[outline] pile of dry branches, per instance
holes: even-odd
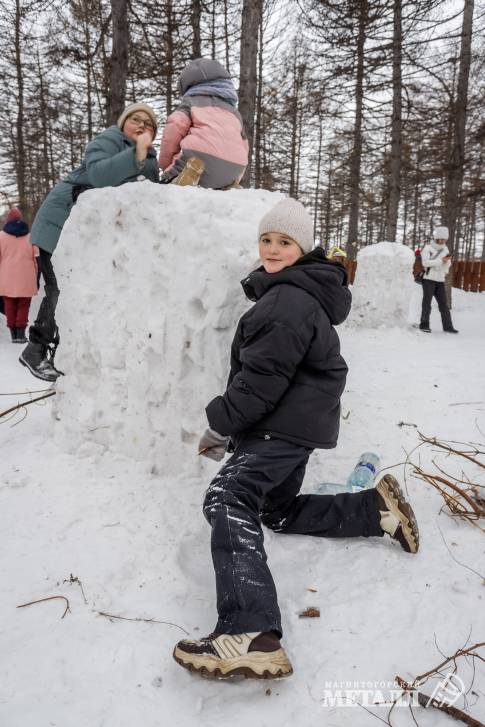
[[[435,457],[432,461],[439,473],[431,473],[424,470],[420,465],[410,462],[413,474],[434,487],[444,499],[444,506],[451,515],[466,520],[485,533],[485,529],[479,521],[485,518],[485,486],[473,481],[463,470],[458,477],[448,473],[438,464]],[[436,437],[427,437],[418,431],[421,442],[419,446],[431,446],[435,452],[446,453],[447,457],[462,459],[480,468],[485,470],[485,450],[482,445],[471,443],[466,443],[441,440]]]

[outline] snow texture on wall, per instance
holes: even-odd
[[[66,224],[55,257],[61,293],[57,317],[62,337],[55,364],[67,374],[58,380],[55,409],[55,435],[64,449],[88,454],[110,450],[144,461],[151,472],[175,473],[184,468],[184,460],[195,465],[197,440],[206,426],[205,407],[213,397],[223,392],[228,374],[230,344],[238,318],[249,306],[239,282],[257,264],[257,229],[261,216],[281,199],[281,194],[252,190],[232,190],[227,192],[140,183],[90,191],[81,195]]]
[[[352,308],[347,325],[369,328],[390,327],[406,327],[408,323],[410,303],[414,284],[412,274],[414,255],[411,249],[400,243],[382,242],[365,247],[358,254],[356,276],[352,289],[353,301]]]

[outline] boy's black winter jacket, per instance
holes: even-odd
[[[277,273],[268,274],[260,267],[241,282],[246,296],[257,303],[239,320],[231,351],[231,368],[226,392],[209,403],[206,410],[210,427],[221,434],[235,436],[242,434],[268,435],[314,448],[334,448],[337,442],[340,414],[340,397],[345,385],[347,366],[340,353],[339,338],[333,326],[344,321],[350,311],[351,294],[347,286],[347,274],[343,267],[327,260],[322,249],[318,248],[298,259],[295,264]]]

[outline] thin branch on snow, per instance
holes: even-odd
[[[30,395],[36,393],[43,393],[52,390],[49,388],[46,389],[38,390],[30,390],[18,392],[0,392],[0,396],[17,396]]]
[[[50,397],[56,395],[56,390],[47,393],[43,395],[27,401],[21,402],[10,408],[0,413],[0,419],[10,414],[11,413],[21,409],[31,404]]]
[[[469,453],[452,447],[449,444],[460,444],[463,446],[470,446],[469,444],[458,442],[448,442],[440,440],[435,437],[427,437],[418,431],[420,437],[422,442],[430,444],[446,451],[451,454],[454,454],[463,457],[477,465],[485,469],[485,464]],[[484,451],[475,447],[469,451],[475,455],[485,455],[485,451]]]
[[[442,496],[451,514],[454,516],[465,519],[476,527],[481,531],[485,533],[485,529],[479,525],[476,521],[485,517],[485,509],[478,498],[471,495],[465,490],[450,480],[435,474],[427,473],[418,466],[413,464],[414,474],[424,481],[433,486]],[[449,488],[450,492],[445,488]]]
[[[425,708],[432,707],[472,727],[485,727],[484,723],[477,720],[461,710],[451,705],[446,704],[429,696],[418,690],[399,676],[396,676],[396,681],[406,693],[417,693],[419,705]]]
[[[52,600],[60,599],[65,601],[66,605],[64,612],[60,619],[63,619],[67,613],[71,611],[69,601],[67,597],[59,595],[55,595],[57,596],[53,596],[35,600],[24,604],[19,605],[15,608],[22,608],[30,606],[39,603]]]
[[[460,648],[450,657],[444,656],[444,660],[436,667],[423,674],[416,677],[410,683],[397,675],[394,680],[404,690],[393,701],[388,713],[386,723],[392,727],[391,716],[394,709],[398,703],[402,701],[405,695],[416,695],[420,706],[424,708],[433,708],[439,710],[471,727],[485,727],[485,724],[463,711],[432,696],[430,697],[418,690],[430,677],[447,677],[442,672],[443,667],[453,663],[453,675],[458,671],[457,660],[461,657],[472,657],[473,668],[475,664],[474,659],[485,661],[484,657],[476,651],[485,646],[485,642],[479,642],[468,648]],[[412,700],[407,705],[415,725],[419,726],[412,708]],[[473,684],[472,679],[472,684],[465,694],[470,691]],[[475,675],[475,669],[473,669],[473,679]]]
[[[179,625],[171,622],[163,621],[152,618],[148,619],[139,617],[125,617],[111,614],[104,612],[97,611],[98,615],[111,619],[140,622],[151,623],[155,623],[169,625],[174,626],[178,628],[183,631],[187,635],[189,635],[189,632]]]
[[[436,667],[420,675],[416,676],[413,683],[423,683],[425,680],[439,672],[442,668],[452,662],[456,668],[456,660],[461,657],[467,655],[477,658],[485,663],[485,657],[475,652],[476,649],[485,648],[485,641],[479,642],[466,649],[460,648],[451,656],[446,658]]]
[[[88,605],[88,601],[87,601],[81,580],[76,576],[75,576],[71,573],[69,579],[65,579],[64,578],[63,583],[75,584],[79,585],[85,604]]]
[[[483,584],[485,585],[485,576],[475,570],[469,566],[459,561],[454,555],[450,549],[439,526],[437,522],[437,526],[443,541],[447,549],[450,556],[457,564],[473,573],[481,578]]]

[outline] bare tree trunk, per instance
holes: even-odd
[[[50,187],[50,166],[48,136],[48,105],[46,102],[46,94],[43,74],[41,64],[39,51],[37,48],[37,65],[39,85],[40,117],[42,136],[42,156],[41,177],[38,181],[44,193],[47,194]]]
[[[296,179],[297,175],[296,171],[297,167],[297,141],[298,119],[298,82],[297,77],[298,71],[297,69],[296,48],[293,66],[293,93],[291,99],[291,133],[290,156],[290,170],[289,197],[297,197],[297,184]]]
[[[99,50],[102,66],[101,89],[101,94],[94,69],[93,70],[93,85],[102,119],[103,126],[107,124],[106,114],[108,103],[111,65],[110,60],[107,55],[105,40],[106,40],[106,34],[103,30],[105,19],[103,15],[103,8],[100,2],[98,8],[98,20],[101,31],[101,36],[99,40]]]
[[[15,11],[15,59],[17,90],[17,115],[15,127],[15,142],[16,146],[15,163],[16,178],[19,200],[19,205],[26,219],[30,221],[30,210],[26,190],[25,146],[24,135],[24,82],[21,50],[23,10],[20,4],[20,0],[16,0]]]
[[[418,238],[418,223],[420,207],[420,198],[419,194],[420,188],[420,175],[421,153],[421,148],[418,144],[416,155],[416,165],[414,189],[414,204],[413,217],[412,240],[412,246],[414,250],[418,246],[422,248],[421,242]]]
[[[300,186],[299,184],[300,180],[300,174],[301,154],[303,134],[303,122],[304,112],[303,105],[300,101],[300,90],[299,88],[297,110],[297,154],[296,175],[296,179],[295,198],[298,199]]]
[[[255,187],[260,189],[262,180],[262,128],[262,118],[263,110],[262,106],[263,86],[263,19],[261,14],[259,27],[258,62],[258,79],[257,92],[256,115],[255,127],[254,150],[255,163],[254,178]]]
[[[444,220],[449,229],[448,247],[453,254],[456,240],[457,222],[462,207],[461,190],[463,178],[465,158],[465,133],[467,112],[468,88],[471,59],[471,47],[473,20],[474,0],[465,0],[464,4],[460,56],[460,62],[456,96],[456,101],[453,105],[454,127],[453,145],[448,169],[445,196]]]
[[[165,64],[166,82],[166,102],[167,116],[173,111],[173,94],[172,87],[174,71],[174,36],[173,7],[172,0],[167,0],[166,5],[167,28],[166,33],[166,40],[165,44],[166,50],[166,60]]]
[[[314,209],[314,231],[313,229],[314,238],[316,238],[317,230],[317,222],[319,215],[319,206],[320,184],[321,165],[322,157],[323,128],[322,119],[320,115],[319,124],[319,137],[318,148],[317,165],[316,184],[315,188]]]
[[[242,181],[243,186],[249,186],[251,173],[251,164],[253,148],[255,107],[256,103],[257,82],[256,73],[258,49],[258,31],[262,14],[262,0],[244,0],[242,12],[241,31],[239,99],[239,107],[249,144],[249,163]]]
[[[225,60],[226,68],[229,72],[230,66],[229,40],[229,35],[228,12],[228,7],[227,0],[224,0],[224,29],[225,51]]]
[[[352,260],[356,258],[359,216],[361,159],[362,153],[362,126],[363,104],[364,58],[365,31],[368,12],[368,0],[360,0],[359,7],[359,30],[357,44],[357,64],[355,94],[355,103],[356,103],[353,146],[350,162],[350,196],[349,221],[347,252],[348,258]]]
[[[86,100],[87,116],[87,130],[88,142],[93,138],[93,114],[92,91],[92,73],[91,44],[89,24],[88,15],[86,11],[86,3],[84,2],[82,6],[83,12],[84,38],[86,63],[86,90],[87,96]]]
[[[485,224],[483,229],[482,246],[482,251],[481,260],[485,262]],[[483,215],[485,218],[485,198],[483,201]]]
[[[201,0],[192,0],[191,6],[192,8],[191,18],[192,32],[192,55],[193,59],[201,57]]]
[[[391,131],[391,154],[389,175],[388,208],[385,237],[386,241],[396,241],[397,224],[401,187],[401,154],[402,132],[402,35],[402,13],[401,0],[394,0],[393,21],[393,109]]]
[[[214,59],[216,58],[216,0],[212,0],[211,23],[211,45],[212,47],[211,58]]]
[[[331,236],[331,219],[332,199],[333,177],[333,170],[332,163],[334,159],[330,158],[330,163],[328,175],[328,184],[326,197],[325,212],[325,229],[324,233],[325,243],[331,242],[330,238]]]
[[[409,200],[407,179],[407,175],[408,174],[404,173],[402,182],[403,196],[404,201],[403,218],[403,238],[402,240],[403,244],[407,244],[407,228],[409,205]]]
[[[110,64],[110,72],[109,91],[107,109],[107,120],[108,124],[114,124],[124,108],[126,93],[126,85],[128,70],[128,48],[129,42],[128,19],[128,4],[127,0],[111,0],[111,4],[113,35],[111,59]]]

